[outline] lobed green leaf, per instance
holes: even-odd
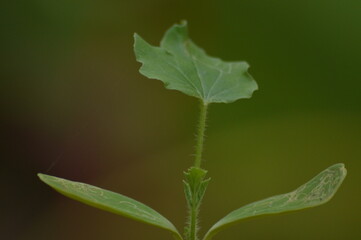
[[[264,215],[276,214],[304,209],[314,207],[328,202],[335,194],[346,176],[347,172],[343,164],[339,163],[329,167],[320,173],[312,179],[292,192],[275,196],[249,204],[230,213],[215,224],[206,234],[203,240],[210,240],[217,232],[242,220]]]
[[[181,236],[173,224],[159,213],[147,206],[135,200],[117,193],[113,192],[90,185],[78,182],[71,181],[56,177],[43,174],[38,174],[39,178],[44,182],[62,194],[70,198],[94,207],[142,222],[165,229],[173,233],[176,238],[182,240]]]
[[[180,91],[188,95],[202,99],[204,103],[222,102],[227,103],[235,101],[242,98],[250,98],[253,92],[258,89],[257,83],[248,72],[249,64],[243,61],[235,62],[225,62],[220,59],[212,57],[206,55],[205,51],[197,46],[189,39],[186,21],[181,24],[172,26],[165,34],[159,47],[152,46],[135,33],[135,37],[134,49],[137,61],[141,63],[140,73],[149,78],[161,80],[165,84],[166,88]]]

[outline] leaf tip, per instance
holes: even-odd
[[[141,36],[136,33],[135,32],[133,36],[134,38],[134,42],[133,46],[135,55],[138,62],[143,62],[140,60],[142,55],[143,55],[145,51],[144,49],[146,49],[150,47],[149,43],[144,40]]]
[[[347,174],[347,170],[344,163],[340,163],[336,165],[339,165],[340,170],[342,174],[343,178],[345,178]]]
[[[184,19],[180,21],[180,25],[185,26],[189,25],[188,24],[187,20]]]
[[[136,33],[133,34],[134,42],[134,47],[135,49],[137,42],[142,38]]]
[[[52,177],[48,175],[42,173],[38,173],[37,175],[41,181],[49,185],[49,183],[52,179]]]
[[[335,164],[328,169],[339,170],[340,174],[344,179],[347,174],[347,170],[344,163],[338,163],[336,164]]]
[[[43,181],[45,176],[44,174],[40,173],[39,173],[36,175],[40,178],[39,179]]]

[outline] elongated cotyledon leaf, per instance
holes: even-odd
[[[159,213],[147,206],[137,201],[123,195],[83,183],[71,181],[56,177],[43,174],[38,174],[39,178],[44,182],[62,194],[68,197],[91,206],[120,215],[142,222],[162,228],[171,231],[176,238],[182,240],[181,236],[173,224]]]
[[[264,215],[275,214],[305,209],[323,204],[329,201],[334,195],[343,181],[347,173],[344,164],[339,163],[329,167],[320,173],[308,182],[291,192],[284,194],[275,196],[249,204],[230,213],[219,221],[208,231],[203,240],[209,240],[218,232],[223,229],[240,221],[245,219]]]
[[[207,56],[204,50],[200,48],[192,42],[188,36],[188,31],[186,21],[181,24],[174,25],[166,32],[161,42],[160,47],[152,46],[136,34],[134,36],[135,40],[134,49],[137,61],[143,64],[139,71],[148,78],[161,80],[165,84],[166,88],[180,91],[188,95],[202,99],[204,103],[221,102],[226,103],[245,98],[250,98],[253,92],[258,89],[257,83],[248,72],[249,64],[243,61],[235,62],[226,62],[214,57]]]

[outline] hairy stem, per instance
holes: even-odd
[[[197,235],[197,230],[198,226],[197,220],[198,222],[197,216],[198,218],[198,210],[194,208],[192,209],[191,210],[190,226],[189,235],[189,240],[198,240]]]
[[[202,197],[199,198],[199,194],[201,190],[200,187],[203,184],[207,184],[203,180],[203,176],[201,179],[197,179],[197,181],[193,181],[189,182],[190,186],[187,186],[191,188],[191,199],[188,199],[189,214],[188,219],[188,224],[186,234],[186,240],[198,240],[197,234],[198,230],[198,217],[200,202]],[[200,115],[199,119],[197,136],[196,147],[195,159],[193,167],[200,169],[202,159],[202,155],[203,149],[206,125],[207,112],[208,104],[201,100],[200,105]]]
[[[200,116],[198,128],[197,138],[196,149],[196,153],[195,158],[194,167],[200,168],[202,159],[202,155],[204,142],[204,135],[206,127],[206,123],[207,113],[208,104],[201,101],[200,108]]]

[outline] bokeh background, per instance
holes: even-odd
[[[136,62],[132,49],[134,31],[153,44],[158,44],[165,30],[180,20],[188,20],[191,38],[211,55],[227,60],[247,60],[251,66],[250,70],[260,87],[251,100],[241,100],[231,104],[211,104],[203,166],[212,178],[201,212],[202,234],[216,221],[230,211],[250,202],[292,190],[332,164],[344,161],[348,170],[348,176],[334,199],[324,206],[298,213],[263,218],[245,222],[220,233],[214,239],[293,239],[361,239],[361,108],[361,0],[224,0],[220,1],[126,0],[22,0],[1,2],[1,69],[0,73],[1,123],[0,167],[1,207],[0,230],[2,239],[44,239],[48,240],[81,239],[173,239],[163,230],[91,208],[63,197],[38,180],[35,173],[40,172],[88,183],[125,194],[149,205],[167,217],[182,231],[186,210],[182,187],[182,172],[193,163],[194,135],[198,114],[198,100],[175,91],[165,90],[161,82],[147,79],[138,73],[140,65]]]

